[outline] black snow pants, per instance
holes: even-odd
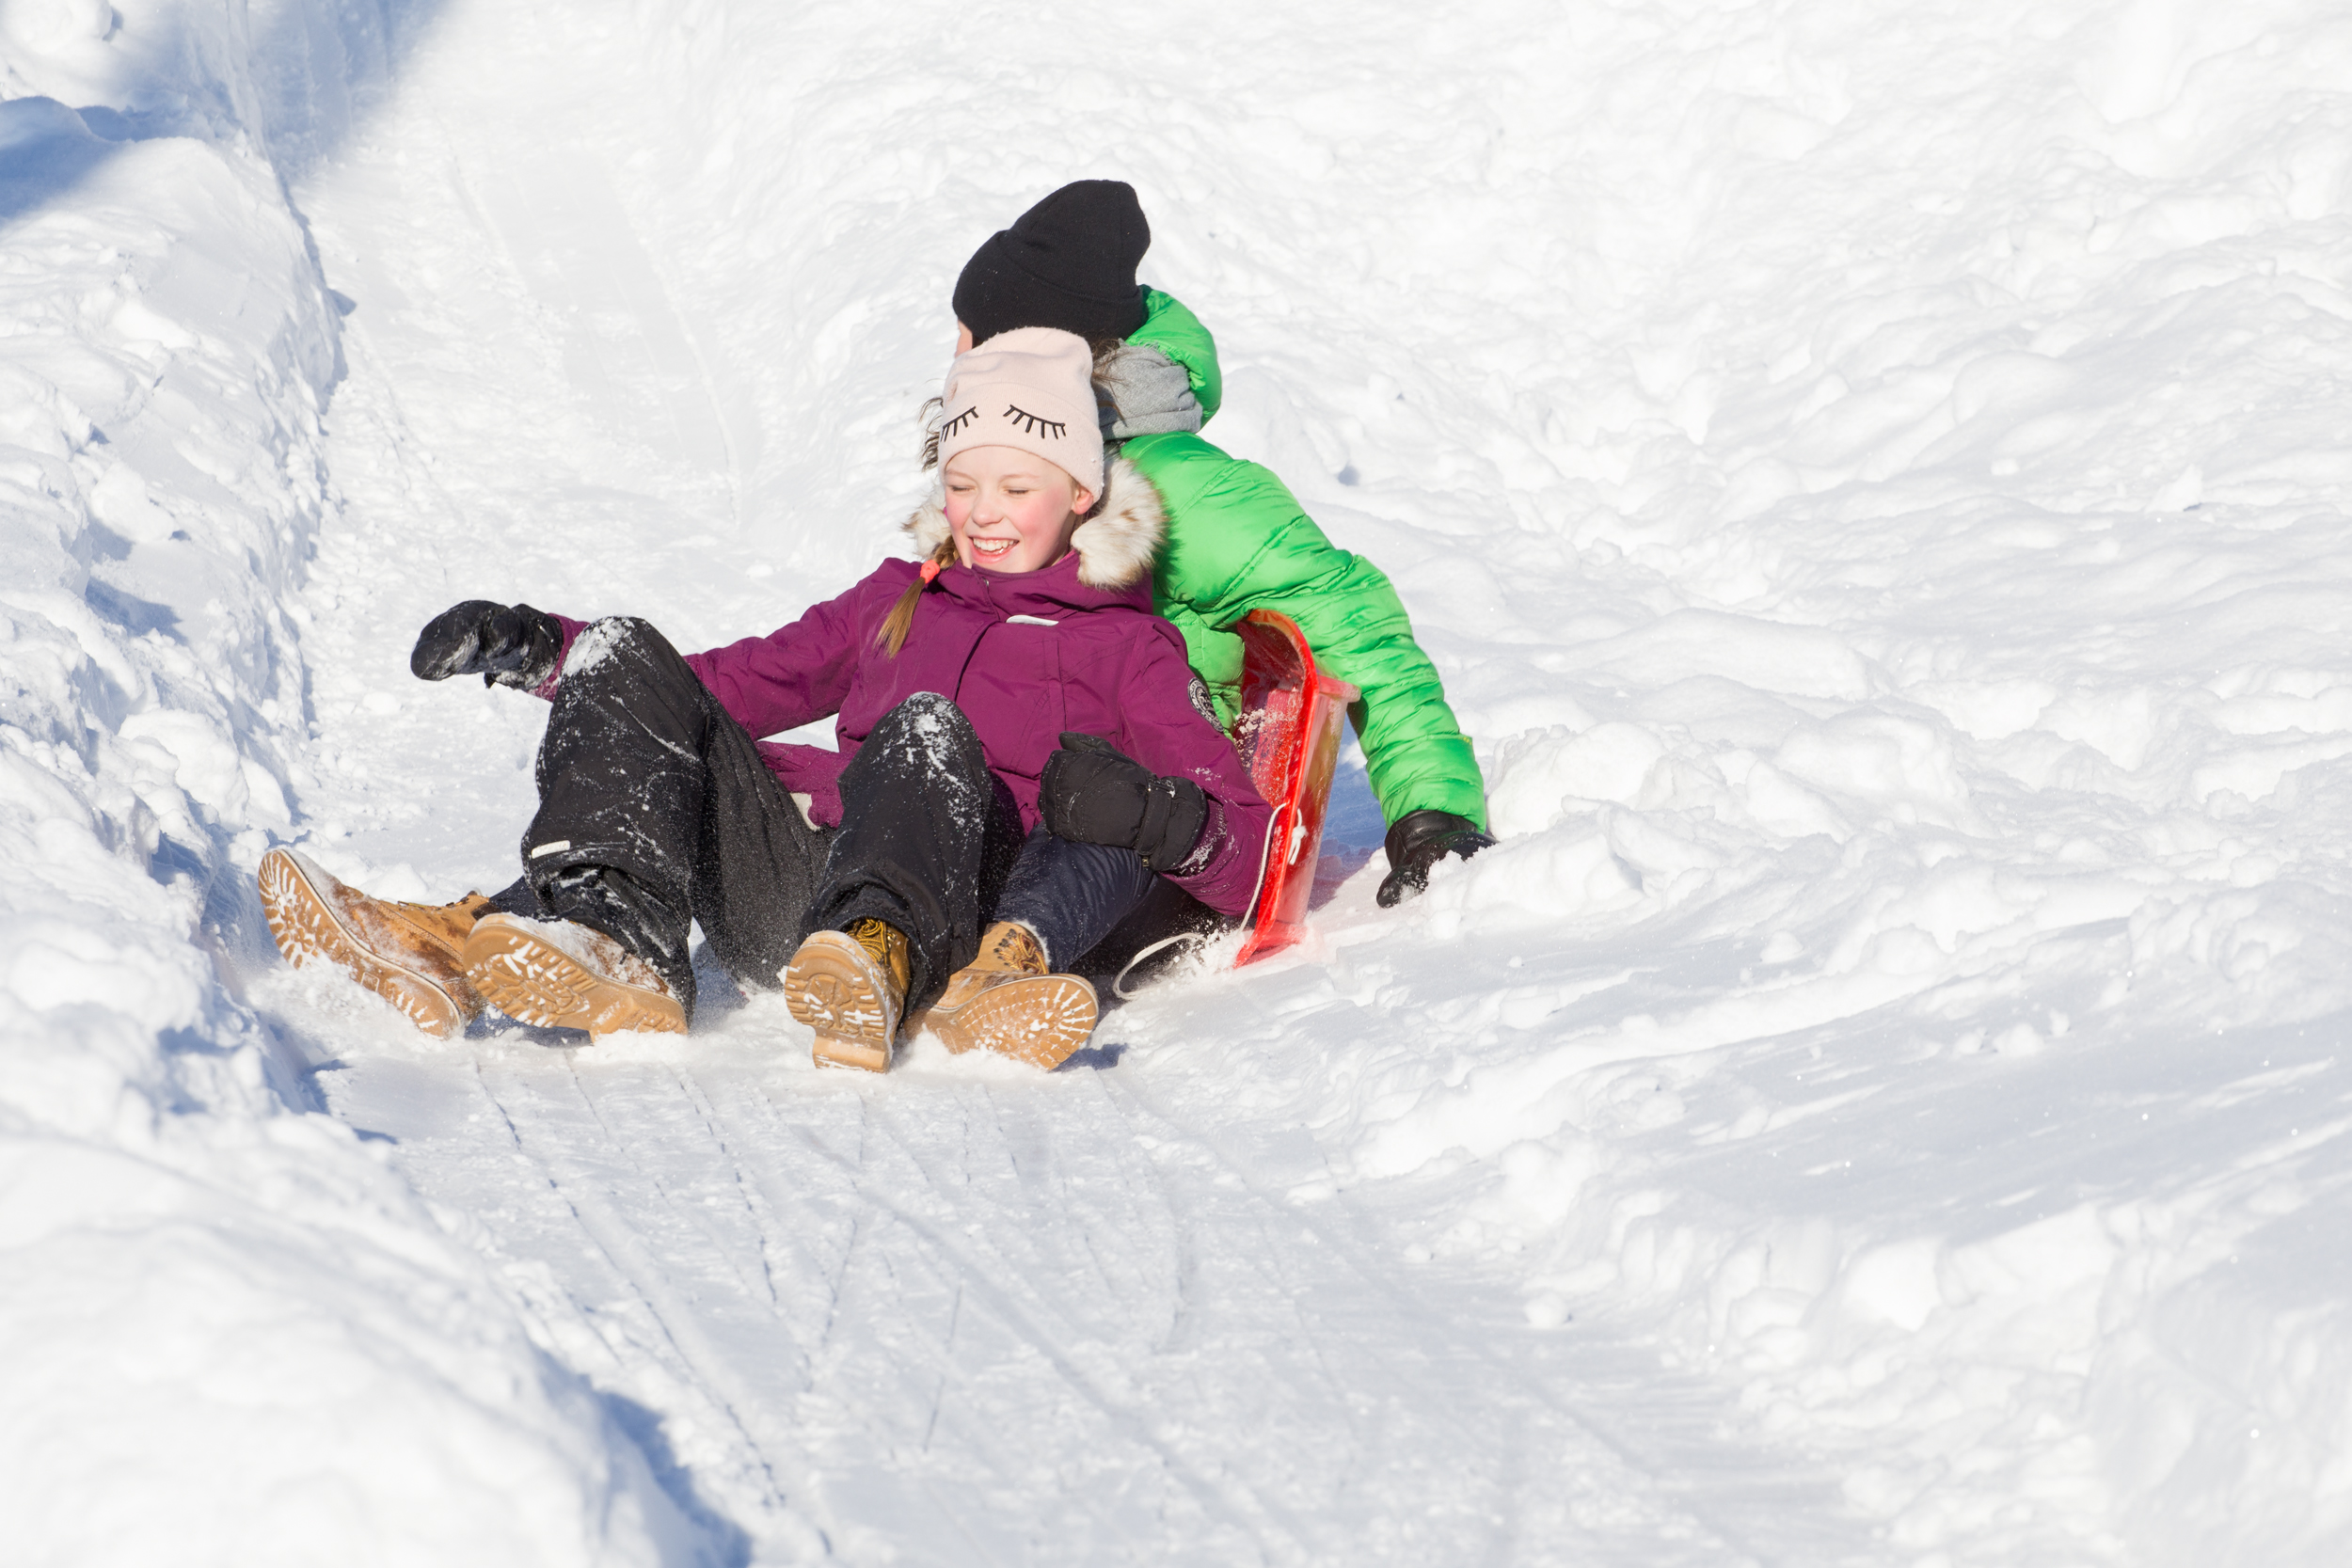
[[[991,772],[972,724],[948,697],[916,692],[882,719],[840,776],[844,817],[838,829],[812,827],[738,723],[659,631],[642,620],[613,617],[584,630],[568,657],[536,763],[541,806],[522,842],[526,878],[493,901],[513,912],[580,920],[614,937],[661,971],[691,1006],[691,968],[683,963],[690,923],[699,923],[716,958],[744,986],[771,990],[807,934],[878,918],[908,936],[911,960],[910,1013],[934,999],[951,974],[977,958],[980,933],[993,918],[1023,918],[1060,967],[1096,944],[1161,882],[1131,850],[1065,842],[1041,831],[1025,839],[1011,794]],[[611,919],[617,883],[628,918]]]

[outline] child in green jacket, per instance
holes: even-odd
[[[1054,192],[980,246],[961,274],[954,294],[961,353],[1004,330],[1049,325],[1093,341],[1104,432],[1162,494],[1168,530],[1154,575],[1155,610],[1183,631],[1190,662],[1229,723],[1237,700],[1242,663],[1241,640],[1229,629],[1254,609],[1276,610],[1298,624],[1322,666],[1363,693],[1350,714],[1360,737],[1372,788],[1390,825],[1385,844],[1391,869],[1377,895],[1384,907],[1422,890],[1433,863],[1449,853],[1465,857],[1488,845],[1483,777],[1391,584],[1372,562],[1333,546],[1270,469],[1231,457],[1197,434],[1218,406],[1222,382],[1210,333],[1182,303],[1136,280],[1151,234],[1133,188],[1120,181],[1080,181]]]

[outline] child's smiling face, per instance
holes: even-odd
[[[1093,505],[1095,497],[1058,467],[1028,451],[1013,447],[992,446],[964,449],[944,467],[945,508],[960,563],[1001,573],[1026,573],[1051,565],[1065,554],[1082,515]]]

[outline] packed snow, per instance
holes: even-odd
[[[2352,13],[2319,0],[1712,5],[1692,0],[992,8],[666,0],[8,0],[0,16],[0,1493],[10,1560],[47,1564],[1036,1562],[2336,1564],[2352,1544]],[[543,704],[406,672],[415,629],[460,597],[645,617],[686,648],[771,629],[904,546],[919,427],[953,343],[948,289],[973,245],[1058,183],[1130,179],[1155,230],[1146,271],[1216,331],[1230,390],[1209,437],[1276,467],[1331,535],[1394,577],[1486,767],[1499,844],[1394,911],[1376,908],[1381,824],[1357,763],[1343,771],[1308,945],[1243,971],[1211,960],[1120,1009],[1057,1074],[916,1046],[887,1078],[818,1071],[779,999],[709,985],[696,1034],[603,1040],[489,1022],[438,1042],[350,984],[276,961],[251,878],[278,842],[378,895],[441,900],[514,877]]]

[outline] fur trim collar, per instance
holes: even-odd
[[[1074,531],[1072,546],[1080,558],[1079,580],[1089,588],[1125,590],[1145,578],[1151,569],[1165,533],[1165,509],[1155,486],[1125,458],[1113,458],[1107,467],[1104,502],[1096,515]],[[949,534],[941,497],[934,495],[904,525],[924,556],[930,555]]]

